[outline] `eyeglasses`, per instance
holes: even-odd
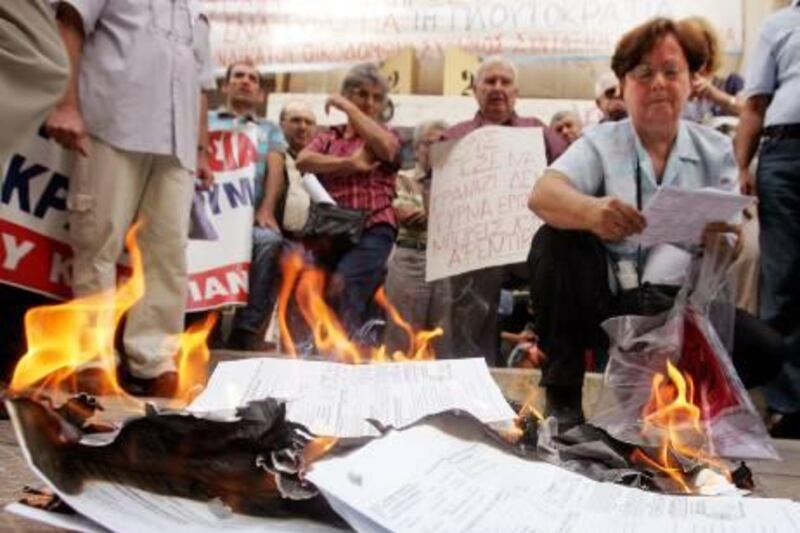
[[[663,74],[664,78],[669,81],[675,81],[685,70],[678,65],[668,63],[663,65],[659,68],[656,68],[646,63],[642,63],[630,70],[629,73],[635,80],[645,83],[649,83],[653,81],[657,73]]]

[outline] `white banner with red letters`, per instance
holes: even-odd
[[[66,197],[75,155],[62,149],[55,143],[37,135],[28,145],[0,165],[0,282],[60,299],[70,299],[71,258],[72,254],[68,239]],[[256,130],[210,131],[211,149],[211,165],[215,175],[215,184],[210,190],[196,192],[192,215],[192,234],[203,239],[190,239],[187,253],[189,276],[187,311],[197,311],[246,302],[247,295],[247,276],[251,254],[252,225],[257,152]]]

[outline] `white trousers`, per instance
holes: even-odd
[[[145,295],[128,313],[123,341],[130,371],[135,377],[150,378],[176,369],[177,336],[183,330],[187,283],[186,248],[193,183],[187,170],[181,166],[175,156],[131,152],[117,149],[96,138],[92,138],[90,156],[86,158],[79,157],[71,183],[68,201],[71,244],[74,252],[73,275],[73,290],[76,296],[95,294],[116,284],[116,264],[124,248],[125,233],[134,221],[141,220],[143,224],[138,233],[137,241],[142,252],[145,286]]]

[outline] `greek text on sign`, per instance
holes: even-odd
[[[542,128],[514,128],[498,126],[488,126],[479,129],[460,139],[436,144],[433,148],[433,174],[429,215],[426,280],[430,281],[484,268],[522,262],[526,259],[533,235],[542,222],[527,209],[527,199],[533,184],[547,166]]]

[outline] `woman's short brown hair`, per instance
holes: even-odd
[[[680,45],[688,63],[690,73],[694,74],[703,67],[707,60],[707,47],[703,35],[692,25],[678,25],[673,20],[666,18],[654,18],[634,28],[623,35],[617,44],[611,63],[611,68],[620,80],[629,72],[642,62],[644,56],[651,52],[658,42],[668,35],[673,35]]]

